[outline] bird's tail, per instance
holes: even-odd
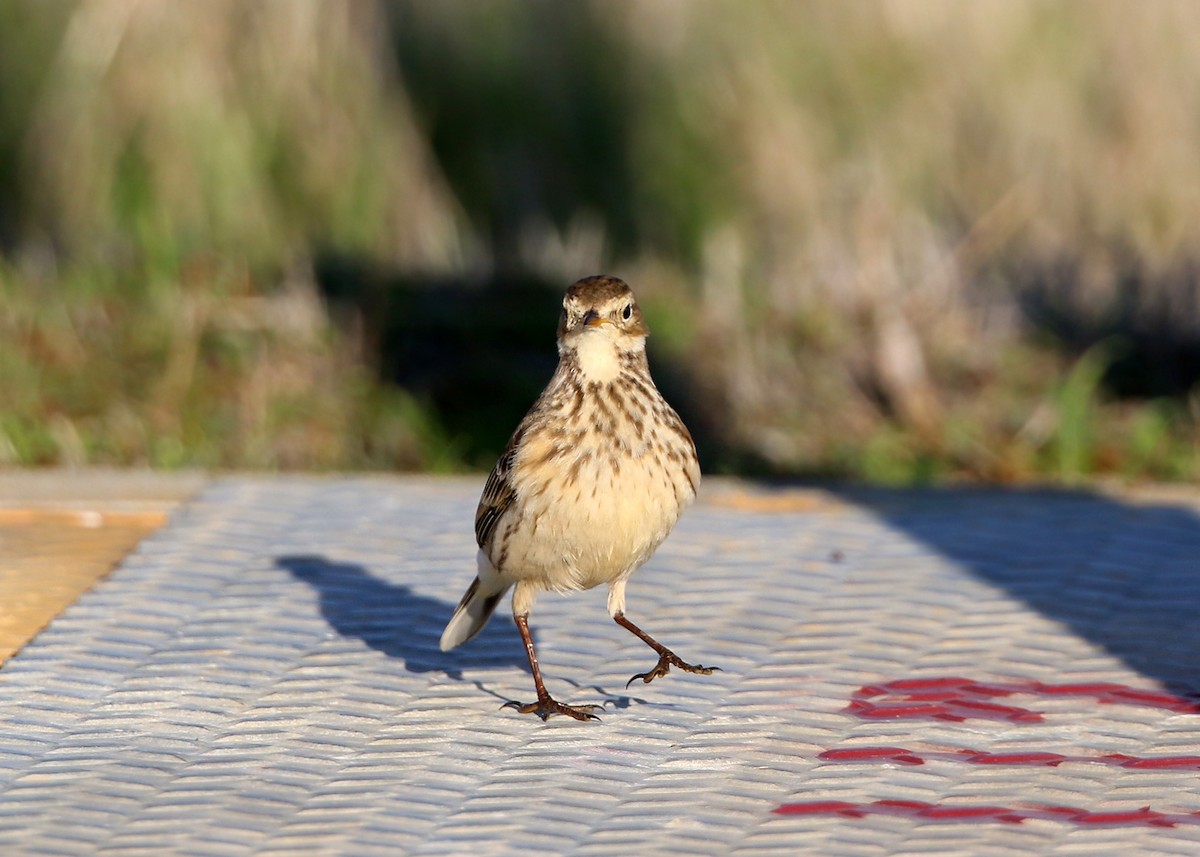
[[[440,647],[442,651],[448,651],[472,639],[484,628],[494,611],[499,601],[510,586],[496,576],[488,575],[487,577],[477,576],[467,590],[441,636]]]

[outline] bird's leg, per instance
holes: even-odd
[[[600,719],[588,710],[598,710],[602,706],[592,705],[569,706],[553,699],[545,688],[528,623],[528,614],[521,614],[514,617],[519,631],[525,646],[535,685],[537,696],[537,702],[522,705],[515,701],[505,702],[504,708],[513,708],[520,713],[532,713],[537,715],[544,721],[554,714],[562,714],[581,721]]]
[[[721,668],[688,664],[669,649],[661,644],[625,617],[623,612],[617,612],[613,614],[614,621],[631,632],[659,654],[659,660],[656,666],[648,672],[634,675],[629,681],[626,686],[639,679],[648,684],[655,678],[663,676],[668,673],[671,666],[675,666],[687,672],[708,675]]]

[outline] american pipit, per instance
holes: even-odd
[[[715,668],[688,664],[625,617],[625,588],[628,577],[652,555],[695,495],[701,473],[690,433],[656,388],[650,376],[645,347],[648,329],[629,285],[614,277],[594,276],[576,282],[567,290],[558,327],[559,364],[550,382],[515,431],[486,483],[476,514],[477,573],[441,637],[441,650],[451,649],[473,638],[486,624],[502,595],[513,586],[513,616],[525,645],[537,693],[536,703],[507,705],[545,719],[559,713],[581,720],[594,719],[595,705],[570,706],[553,699],[545,689],[528,624],[529,613],[539,591],[574,591],[607,583],[609,615],[660,655],[655,667],[630,679],[648,683],[674,666],[688,672],[710,674]]]

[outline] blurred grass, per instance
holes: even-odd
[[[1060,4],[1032,0],[828,2],[380,2],[9,0],[0,4],[0,462],[22,465],[103,463],[182,467],[455,469],[486,466],[552,367],[556,293],[574,278],[606,269],[630,279],[647,309],[655,374],[696,432],[711,471],[845,476],[896,483],[948,479],[1076,481],[1105,473],[1135,480],[1200,477],[1200,159],[1200,55],[1192,48],[1200,7],[1180,2]]]
[[[0,383],[6,402],[0,417],[0,462],[23,465],[140,464],[161,467],[337,468],[383,466],[441,470],[452,468],[459,458],[431,415],[405,390],[380,385],[329,322],[311,283],[290,281],[264,297],[244,271],[214,263],[211,268],[193,268],[176,280],[150,290],[99,270],[38,282],[0,270],[0,310],[5,324],[0,342]]]

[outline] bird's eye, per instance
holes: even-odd
[[[622,314],[622,318],[626,321],[630,320],[632,316],[632,304],[626,304],[623,310]]]

